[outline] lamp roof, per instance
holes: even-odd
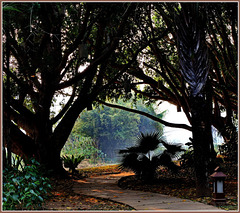
[[[221,171],[220,167],[218,167],[214,170],[216,171],[211,175],[210,176],[210,177],[215,178],[225,178],[228,176],[226,175]]]
[[[225,178],[228,176],[226,175],[222,172],[215,172],[211,175],[210,176],[210,177],[215,178]]]

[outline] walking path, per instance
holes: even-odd
[[[105,198],[122,203],[126,204],[138,210],[147,210],[166,211],[187,210],[208,211],[206,212],[215,211],[226,211],[216,207],[193,201],[169,196],[156,193],[138,191],[122,189],[118,187],[117,183],[120,178],[125,176],[132,175],[129,173],[121,173],[119,174],[113,174],[87,178],[83,180],[76,180],[73,186],[73,190],[75,193],[89,195],[97,197]]]

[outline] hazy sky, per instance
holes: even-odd
[[[163,119],[169,122],[176,123],[186,124],[191,126],[188,121],[184,113],[185,112],[177,112],[177,107],[167,102],[163,102],[163,103],[159,105],[159,110],[162,111],[167,110],[166,116]],[[190,131],[178,128],[166,127],[165,125],[164,131],[164,135],[166,138],[168,142],[173,142],[185,144],[185,143],[189,142],[189,137],[192,137],[192,133]],[[213,136],[213,139],[214,143],[220,144],[224,142],[223,138],[218,134],[216,129],[213,127],[212,127],[214,131],[212,132]]]
[[[185,124],[190,125],[186,117],[184,112],[177,112],[177,107],[167,102],[163,102],[163,103],[159,105],[160,111],[168,110],[167,111],[166,115],[163,119],[168,122]],[[188,142],[189,142],[189,137],[192,137],[192,133],[190,131],[178,128],[174,128],[165,126],[164,131],[164,135],[166,138],[168,142],[175,142],[184,144]]]

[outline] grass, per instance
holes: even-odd
[[[83,177],[86,178],[84,177],[96,176],[103,175],[107,174],[120,173],[121,171],[118,166],[119,165],[108,165],[104,166],[97,167],[93,167],[78,169],[78,174]]]

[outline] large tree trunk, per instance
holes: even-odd
[[[213,143],[211,127],[211,112],[203,96],[200,95],[195,97],[191,97],[192,105],[191,104],[192,122],[193,145],[194,151],[195,170],[196,178],[196,192],[199,197],[205,196],[209,196],[211,192],[209,186],[209,176],[214,166],[213,163],[216,155],[214,150]]]
[[[77,101],[73,104],[71,109],[67,112],[60,122],[57,127],[53,131],[51,120],[49,120],[48,115],[44,117],[41,113],[36,117],[34,125],[32,128],[31,134],[26,134],[20,130],[20,128],[11,122],[10,131],[10,138],[12,146],[12,152],[20,156],[25,159],[29,159],[33,157],[43,166],[48,174],[59,175],[65,175],[65,171],[62,164],[60,157],[61,150],[63,147],[74,125],[75,121],[83,109],[90,103],[92,103],[90,96],[88,100],[81,104],[80,103],[83,97],[79,96]],[[6,113],[4,117],[6,120]],[[24,129],[24,124],[22,126]],[[25,127],[27,129],[30,127]],[[3,127],[6,128],[6,126]]]
[[[56,142],[51,139],[53,138],[48,136],[50,135],[43,134],[43,131],[39,131],[42,133],[40,138],[36,135],[35,134],[36,139],[32,139],[19,130],[17,126],[13,124],[11,124],[10,131],[10,138],[12,145],[12,152],[20,156],[24,159],[27,160],[31,158],[35,158],[44,168],[47,173],[50,174],[57,175],[61,175],[61,176],[65,175],[65,171],[63,168],[62,163],[60,159],[60,153],[63,146]]]
[[[118,46],[120,40],[125,33],[129,18],[136,5],[131,3],[127,8],[124,4],[119,7],[120,11],[107,9],[98,5],[78,4],[69,5],[57,4],[46,4],[42,3],[35,7],[28,5],[13,5],[16,10],[22,11],[28,13],[34,11],[32,19],[33,23],[30,28],[30,34],[24,23],[27,16],[18,17],[18,15],[14,13],[8,16],[4,13],[4,19],[9,20],[9,24],[4,24],[4,35],[10,42],[8,54],[11,53],[12,60],[11,67],[11,72],[7,72],[6,59],[6,48],[4,48],[4,72],[10,74],[12,85],[15,84],[13,94],[4,92],[4,104],[8,106],[9,111],[4,110],[4,116],[11,125],[9,134],[13,152],[25,158],[35,157],[41,164],[54,173],[62,173],[63,169],[60,157],[60,152],[66,141],[79,114],[94,101],[97,96],[111,85],[119,75],[129,68],[132,62],[126,65],[118,74],[105,67],[106,63]],[[51,107],[54,103],[55,98],[60,94],[65,93],[63,90],[67,88],[73,90],[70,98],[59,114],[54,117],[51,112]],[[89,42],[89,57],[91,54],[91,61],[84,71],[79,72],[79,68],[85,64],[85,59],[78,57],[79,45],[87,41]],[[120,13],[118,24],[112,31],[110,43],[106,38],[106,30],[117,21],[111,20],[107,16],[116,16],[116,12]],[[71,27],[64,25],[69,19],[71,23]],[[78,16],[75,14],[78,9],[82,13]],[[72,12],[72,5],[76,11]],[[92,38],[88,40],[90,33]],[[109,71],[111,75],[105,74]],[[110,6],[116,9],[115,5]],[[4,83],[4,89],[7,87]],[[5,130],[9,128],[4,126]],[[98,15],[100,18],[95,19]]]
[[[67,174],[64,168],[63,167],[62,162],[60,156],[61,151],[62,147],[53,146],[52,143],[52,141],[48,141],[47,143],[42,143],[41,145],[41,149],[38,150],[38,157],[37,159],[40,163],[46,170],[49,175],[59,175],[64,177]]]

